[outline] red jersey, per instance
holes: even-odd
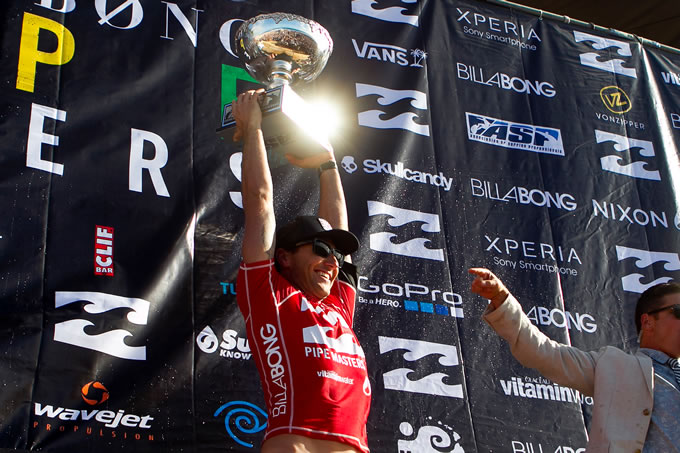
[[[264,440],[279,434],[294,434],[345,443],[368,453],[366,426],[370,405],[371,393],[364,353],[352,328],[356,290],[356,277],[341,270],[328,296],[321,300],[304,294],[294,287],[275,269],[273,260],[240,265],[237,283],[237,302],[245,319],[248,340],[258,368],[268,412],[268,424]]]

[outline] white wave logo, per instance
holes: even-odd
[[[85,329],[95,324],[85,319],[74,319],[55,324],[54,340],[80,347],[97,351],[120,358],[134,360],[146,360],[146,346],[131,347],[125,343],[125,338],[133,336],[132,332],[122,329],[117,329],[95,335],[86,334]],[[91,314],[100,314],[119,308],[127,308],[131,310],[127,315],[126,319],[131,323],[139,325],[147,325],[150,303],[145,300],[137,298],[129,298],[98,292],[84,292],[56,291],[55,296],[55,307],[58,308],[76,302],[85,302],[84,311]]]
[[[443,249],[431,249],[426,247],[431,241],[425,238],[416,238],[400,243],[395,243],[391,240],[397,235],[389,232],[380,232],[370,234],[370,248],[375,251],[399,255],[440,261],[444,261],[444,254]],[[400,227],[412,222],[422,222],[421,229],[424,232],[437,233],[441,232],[439,217],[435,214],[425,213],[391,206],[381,202],[368,200],[368,216],[385,215],[391,216],[387,222],[391,227]]]
[[[380,3],[376,0],[352,0],[352,11],[353,13],[367,16],[384,21],[409,24],[416,27],[419,25],[419,20],[417,15],[409,15],[404,13],[408,10],[403,7],[395,6],[379,9],[373,8]],[[404,3],[416,4],[418,0],[400,0]]]
[[[446,384],[442,381],[450,376],[442,372],[433,373],[416,381],[408,380],[408,375],[416,371],[410,368],[399,368],[382,374],[385,389],[450,397],[463,398],[463,392],[462,385],[458,384],[452,385]],[[439,364],[446,367],[456,366],[459,364],[457,348],[454,346],[418,340],[414,340],[379,336],[379,349],[381,354],[396,350],[407,350],[403,355],[404,359],[410,362],[415,362],[430,354],[437,354],[441,356],[438,360]]]
[[[629,164],[623,165],[624,159],[621,155],[610,155],[601,158],[601,166],[603,170],[612,172],[640,179],[660,181],[661,178],[659,170],[650,170],[646,167],[651,159],[647,161],[637,161]],[[655,153],[653,143],[645,140],[635,139],[604,131],[595,130],[595,134],[597,143],[614,142],[613,149],[620,153],[630,152],[632,154],[632,149],[639,149],[639,155],[648,158],[655,158]]]
[[[614,48],[616,54],[623,57],[632,57],[630,45],[631,44],[609,38],[605,38],[578,31],[574,31],[574,38],[576,43],[587,42],[594,50],[605,50],[604,55],[594,52],[589,52],[580,54],[580,64],[604,71],[634,78],[637,78],[636,71],[634,68],[627,68],[623,66],[624,60],[620,58],[607,60],[606,57],[614,53],[610,48]]]
[[[665,263],[663,267],[665,271],[676,271],[680,270],[680,257],[678,253],[664,252],[655,252],[621,246],[616,246],[617,260],[622,261],[631,258],[635,260],[635,266],[640,269],[649,268],[650,272],[652,271],[651,266],[655,263]],[[668,282],[674,279],[670,277],[660,277],[646,284],[642,280],[645,276],[640,273],[633,273],[622,277],[622,286],[624,291],[636,293],[643,293],[647,289],[655,285]]]
[[[429,125],[425,124],[419,124],[415,120],[419,116],[413,112],[404,112],[392,118],[382,119],[387,113],[381,110],[369,110],[358,113],[358,121],[361,126],[369,127],[379,129],[403,129],[421,135],[426,136],[430,135]],[[356,83],[356,94],[357,98],[365,96],[374,95],[378,96],[377,102],[382,106],[390,105],[405,99],[411,99],[410,105],[414,108],[425,111],[427,111],[427,98],[425,93],[415,90],[396,90],[374,85]]]

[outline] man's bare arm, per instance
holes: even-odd
[[[258,101],[258,97],[261,91],[249,91],[240,95],[233,105],[233,111],[238,130],[235,139],[240,137],[244,140],[242,164],[242,195],[245,220],[245,229],[242,247],[243,262],[249,263],[266,260],[273,257],[275,225],[273,202],[273,188],[261,126],[261,113]]]
[[[337,168],[324,170],[319,176],[320,194],[318,216],[328,221],[333,228],[349,230],[346,202],[339,172]],[[286,156],[291,163],[297,166],[305,168],[319,168],[320,165],[330,161],[335,161],[334,153],[331,151],[327,151],[301,159],[296,158],[290,155]],[[351,262],[349,255],[345,260]]]

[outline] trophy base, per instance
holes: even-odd
[[[318,124],[318,118],[314,118],[314,113],[300,96],[288,85],[284,85],[265,91],[260,103],[262,114],[262,129],[271,167],[279,166],[288,162],[283,156],[288,153],[299,157],[304,157],[328,150],[333,151],[326,135],[319,135],[319,129],[308,131],[310,125]],[[236,130],[236,124],[232,112],[232,103],[225,105],[222,118],[222,126],[217,129],[217,134],[226,140],[231,141]],[[311,136],[310,132],[317,134]]]

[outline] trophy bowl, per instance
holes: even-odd
[[[322,72],[333,50],[333,43],[328,31],[316,22],[306,18],[292,14],[278,12],[259,15],[244,22],[236,33],[234,47],[239,58],[244,64],[248,72],[257,80],[271,88],[283,85],[291,85],[301,82],[311,82]]]

